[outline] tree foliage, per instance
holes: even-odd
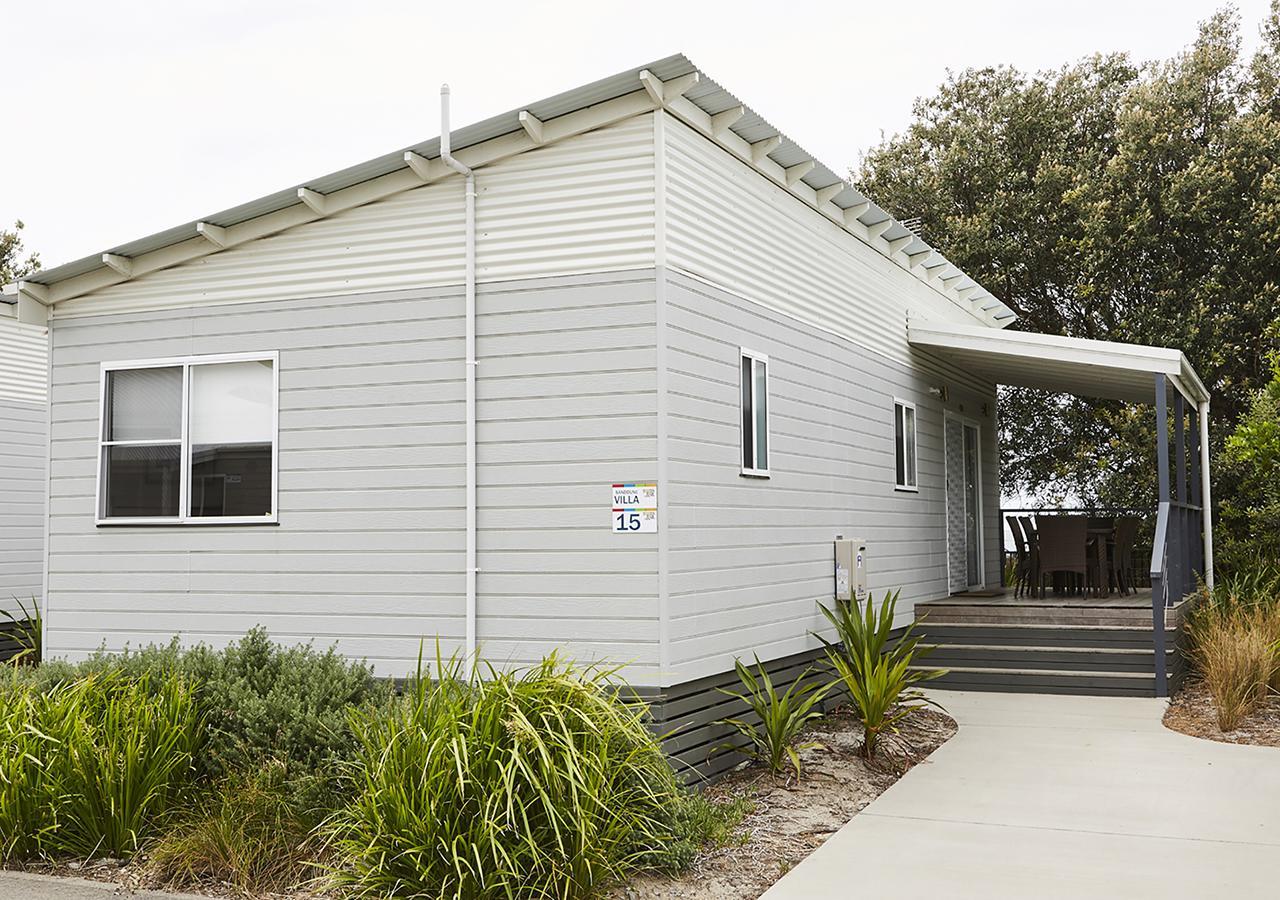
[[[950,76],[934,96],[918,101],[910,127],[867,153],[855,178],[863,189],[898,216],[920,216],[925,236],[1018,312],[1021,330],[1182,348],[1214,394],[1215,450],[1269,375],[1266,359],[1280,337],[1280,33],[1280,0],[1274,0],[1258,52],[1249,60],[1242,55],[1238,16],[1228,9],[1203,22],[1194,44],[1170,60],[1139,65],[1123,54],[1096,55],[1055,71],[1028,74],[1006,67],[967,70]],[[1002,475],[1004,486],[1046,499],[1068,495],[1092,502],[1147,506],[1154,500],[1154,419],[1149,407],[1010,388],[1001,403]]]
[[[30,253],[23,258],[24,247],[21,234],[25,224],[19,219],[11,230],[0,229],[0,284],[6,284],[34,273],[41,267],[38,254]]]
[[[1226,440],[1219,467],[1219,479],[1227,489],[1219,508],[1223,535],[1221,558],[1229,569],[1240,571],[1250,568],[1257,559],[1280,560],[1280,354],[1274,359],[1269,383],[1252,397],[1250,404],[1233,433]]]

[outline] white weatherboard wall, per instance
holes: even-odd
[[[893,360],[921,365],[923,360],[911,355],[905,326],[908,316],[973,326],[980,323],[966,311],[725,150],[670,116],[665,123],[665,241],[666,265],[840,335]]]
[[[832,540],[838,534],[867,541],[869,586],[876,595],[901,588],[898,625],[910,620],[915,601],[947,595],[943,410],[963,411],[979,419],[984,445],[983,482],[988,584],[999,580],[996,523],[998,500],[994,420],[980,408],[994,409],[995,394],[954,387],[946,405],[928,393],[939,378],[903,365],[784,314],[674,273],[666,284],[668,445],[670,558],[670,666],[664,684],[676,684],[732,669],[734,657],[774,659],[821,646],[809,633],[827,626],[816,603],[832,603]],[[745,346],[769,356],[771,477],[763,479],[740,475],[738,348]],[[919,492],[895,491],[893,398],[917,403]]]
[[[449,178],[150,275],[109,287],[58,305],[56,315],[63,318],[191,306],[204,306],[441,286],[462,283],[464,263],[463,182],[460,176]],[[654,261],[654,147],[652,115],[644,115],[477,169],[478,278],[482,281],[651,268]]]
[[[281,642],[337,643],[344,655],[371,660],[382,675],[412,672],[422,641],[430,658],[438,638],[446,655],[461,647],[464,624],[463,298],[457,287],[199,310],[176,310],[54,321],[52,485],[48,639],[51,654],[80,658],[104,643],[111,649],[166,641],[176,632],[186,641],[223,644],[261,623]],[[630,678],[650,682],[657,660],[656,541],[652,535],[622,542],[608,532],[608,485],[621,477],[655,477],[654,286],[651,272],[481,286],[478,324],[480,609],[479,636],[486,657],[501,663],[532,661],[559,645],[578,658],[602,657],[633,663]],[[95,526],[93,516],[99,368],[102,361],[230,352],[279,351],[279,526]]]
[[[0,318],[0,608],[17,613],[15,598],[29,608],[42,595],[46,441],[47,431],[47,328],[21,325],[9,317]]]

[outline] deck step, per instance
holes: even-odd
[[[939,668],[972,667],[1018,670],[1065,670],[1086,672],[1105,671],[1152,673],[1154,653],[1151,648],[1100,648],[1077,646],[1014,646],[998,644],[950,644],[926,645],[934,647],[922,660],[923,664]],[[1173,662],[1174,652],[1166,651],[1169,662]]]
[[[1101,649],[1145,649],[1149,651],[1153,648],[1153,632],[1149,626],[1145,629],[1111,625],[1084,626],[1080,625],[996,624],[976,622],[964,623],[940,623],[929,620],[917,623],[916,631],[929,643],[948,644],[1059,647],[1079,647]],[[1177,634],[1175,629],[1165,629],[1166,647],[1172,647]]]
[[[927,688],[945,690],[994,691],[1151,697],[1154,693],[1155,681],[1153,673],[1113,671],[1081,671],[1066,669],[1020,669],[971,666],[967,667],[949,667],[947,674],[926,683]],[[911,667],[915,670],[926,671],[936,667],[925,666]]]

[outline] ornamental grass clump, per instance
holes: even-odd
[[[820,609],[835,629],[837,641],[833,642],[820,635],[815,635],[825,644],[827,660],[848,693],[855,713],[863,728],[862,752],[869,759],[875,756],[884,737],[898,732],[898,724],[927,705],[938,705],[926,697],[916,686],[945,674],[944,670],[926,670],[918,664],[931,648],[921,644],[921,637],[914,634],[915,623],[908,624],[896,642],[890,643],[898,596],[897,591],[886,594],[880,606],[869,596],[861,613],[855,601],[836,600],[833,610],[820,604]]]
[[[95,673],[41,691],[34,680],[10,675],[0,694],[0,852],[6,860],[37,856],[128,857],[154,835],[191,786],[204,728],[191,686],[177,677],[152,684],[148,678],[130,679],[112,673]]]
[[[1201,591],[1187,624],[1190,641],[1190,657],[1200,672],[1214,701],[1218,726],[1223,732],[1236,729],[1244,718],[1263,704],[1269,694],[1280,690],[1280,578],[1275,570],[1258,569],[1225,579],[1213,592]]]
[[[553,656],[524,671],[487,670],[484,678],[465,675],[459,662],[437,663],[435,679],[417,678],[390,712],[356,713],[353,724],[359,743],[354,797],[327,823],[326,832],[335,857],[331,875],[336,886],[357,897],[530,898],[584,898],[652,863],[676,834],[674,821],[684,796],[658,744],[644,723],[644,707],[621,700],[611,671],[567,665]]]
[[[166,887],[181,888],[214,885],[247,897],[270,893],[282,893],[295,889],[317,874],[315,861],[318,848],[312,833],[315,825],[293,804],[285,766],[275,761],[256,772],[235,775],[198,795],[178,813],[165,831],[148,849],[148,869],[151,876]]]

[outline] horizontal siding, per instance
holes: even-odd
[[[929,367],[929,360],[912,357],[904,327],[909,316],[976,326],[979,320],[711,141],[669,116],[666,123],[666,250],[668,266],[818,326],[897,361]]]
[[[47,409],[44,404],[0,398],[0,608],[16,613],[19,609],[15,599],[28,608],[42,595],[44,530],[43,519],[46,489],[44,459],[46,453]]]
[[[462,178],[452,177],[219,253],[88,294],[58,305],[58,317],[92,316],[106,313],[318,297],[461,284],[464,272],[464,199]],[[653,267],[654,150],[652,116],[641,116],[476,170],[479,279],[503,280]]]
[[[47,394],[47,354],[48,332],[46,328],[19,324],[14,318],[0,317],[0,400],[6,400],[44,404]]]
[[[207,311],[173,310],[55,321],[49,639],[51,653],[79,658],[105,642],[109,648],[165,641],[172,635],[221,645],[260,623],[280,640],[315,640],[396,676],[411,671],[423,639],[430,654],[438,637],[446,654],[460,647],[465,633],[463,300],[456,288],[353,296],[301,306],[285,301]],[[615,481],[656,477],[655,303],[653,272],[481,285],[477,325],[479,636],[485,656],[501,663],[530,663],[558,646],[576,658],[626,663],[634,681],[652,684],[657,663],[656,536],[618,537],[608,531],[608,486]],[[99,363],[105,360],[233,351],[280,351],[279,526],[96,528],[93,519]]]
[[[876,594],[900,588],[899,625],[910,619],[915,601],[946,595],[946,539],[942,428],[944,404],[928,392],[939,380],[812,326],[674,273],[666,286],[668,450],[670,669],[664,684],[678,684],[732,669],[734,657],[782,658],[821,646],[809,633],[825,625],[817,602],[831,602],[833,539],[837,534],[867,540],[869,585]],[[750,347],[770,357],[771,478],[758,480],[739,475],[738,362],[740,346]],[[914,401],[918,408],[919,493],[894,491],[893,397]],[[949,409],[980,417],[983,402],[994,410],[994,387],[981,395],[949,381]],[[996,536],[996,455],[984,456],[989,551]],[[982,419],[985,448],[993,447],[994,423],[989,414]],[[988,577],[998,582],[998,553],[989,552]]]

